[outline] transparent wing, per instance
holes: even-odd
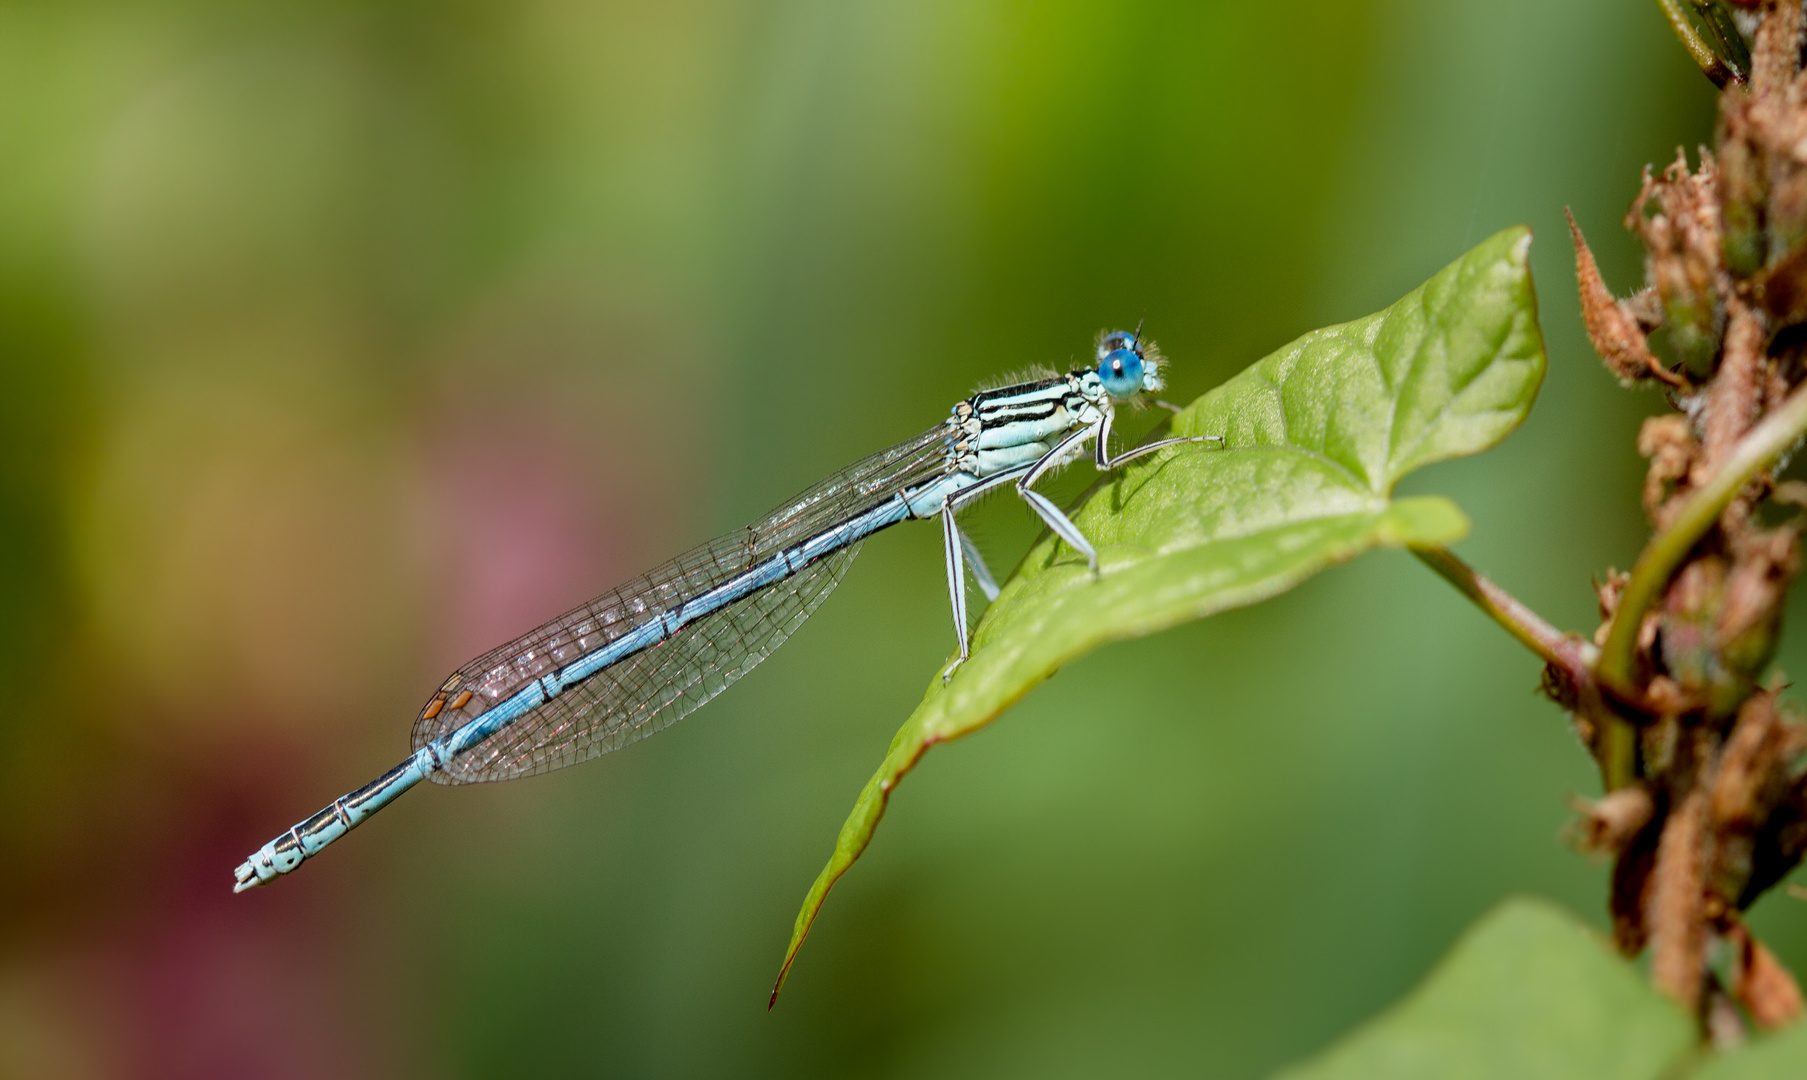
[[[858,543],[814,563],[786,581],[753,594],[684,628],[670,639],[617,663],[550,701],[451,762],[434,778],[450,784],[504,780],[546,772],[608,753],[662,729],[708,702],[777,649],[813,612],[841,580],[859,550]]]
[[[859,547],[856,543],[686,626],[666,640],[605,668],[527,713],[455,759],[431,779],[445,783],[492,781],[542,773],[607,753],[674,722],[707,701],[770,655],[816,608],[841,580]],[[940,427],[868,457],[812,486],[752,525],[701,546],[461,667],[420,713],[411,737],[416,750],[463,726],[538,677],[560,669],[807,538],[892,498],[898,491],[942,474],[947,428]]]

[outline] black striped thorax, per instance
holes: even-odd
[[[1053,377],[982,391],[955,405],[948,420],[948,470],[984,476],[1034,460],[1049,449],[1064,433],[1097,422],[1105,393],[1096,371],[1082,370]]]

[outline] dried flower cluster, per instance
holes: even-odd
[[[1605,766],[1608,727],[1631,725],[1633,763],[1602,800],[1584,806],[1573,834],[1579,845],[1614,857],[1611,903],[1617,943],[1630,955],[1650,947],[1655,985],[1696,1010],[1706,1031],[1723,1040],[1742,1030],[1742,1017],[1769,1028],[1801,1015],[1802,997],[1794,980],[1744,926],[1740,914],[1807,855],[1807,720],[1761,680],[1772,658],[1788,589],[1799,569],[1805,484],[1775,483],[1766,473],[1740,492],[1688,554],[1637,627],[1634,686],[1610,692],[1552,674],[1549,684]],[[1715,149],[1701,149],[1692,172],[1684,152],[1657,177],[1648,169],[1625,222],[1646,248],[1645,287],[1625,300],[1612,296],[1572,218],[1584,322],[1608,370],[1625,382],[1660,385],[1676,411],[1645,422],[1638,448],[1649,461],[1643,504],[1658,535],[1672,526],[1691,496],[1714,477],[1753,427],[1802,383],[1807,361],[1807,73],[1803,73],[1801,0],[1752,0],[1738,20],[1749,52],[1748,81],[1724,80]],[[1610,574],[1599,590],[1603,619],[1595,644],[1606,643],[1626,587],[1626,576]]]

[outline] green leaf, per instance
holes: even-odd
[[[1414,1080],[1538,1078],[1542,1080],[1652,1080],[1665,1075],[1688,1054],[1695,1041],[1694,1024],[1679,1007],[1656,993],[1603,941],[1567,913],[1542,900],[1508,899],[1474,926],[1405,999],[1310,1062],[1278,1074],[1274,1080]]]
[[[1807,1022],[1796,1021],[1791,1027],[1774,1035],[1763,1038],[1740,1050],[1710,1058],[1696,1070],[1687,1074],[1690,1080],[1796,1080],[1807,1075]]]
[[[937,675],[844,824],[830,860],[805,899],[779,978],[780,987],[828,891],[864,850],[895,785],[930,746],[968,733],[987,723],[1063,665],[1108,642],[1140,636],[1283,592],[1326,567],[1378,546],[1448,544],[1466,534],[1468,521],[1445,498],[1390,499],[1396,480],[1417,466],[1490,448],[1524,419],[1543,377],[1544,357],[1527,257],[1531,233],[1520,227],[1498,233],[1382,313],[1304,336],[1191,403],[1173,422],[1178,435],[1222,434],[1225,448],[1182,447],[1158,453],[1119,470],[1100,484],[1072,517],[1098,550],[1100,574],[1093,578],[1083,557],[1048,535],[1032,548],[974,630],[972,657],[945,686]]]

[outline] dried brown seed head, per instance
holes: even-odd
[[[1644,509],[1651,520],[1661,525],[1662,509],[1673,493],[1671,486],[1687,477],[1701,450],[1687,418],[1676,413],[1647,418],[1641,427],[1638,439],[1638,452],[1650,460],[1643,492]]]
[[[1644,331],[1635,315],[1616,300],[1601,278],[1594,258],[1572,214],[1566,210],[1574,244],[1583,319],[1592,344],[1609,370],[1622,381],[1629,382],[1654,376],[1685,387],[1686,382],[1668,372],[1648,349]],[[1645,303],[1646,310],[1653,306]]]
[[[1626,848],[1651,820],[1655,809],[1654,801],[1648,791],[1639,784],[1612,791],[1598,800],[1588,800],[1578,796],[1571,799],[1571,806],[1577,815],[1566,831],[1568,840],[1581,851],[1592,854],[1617,854]]]

